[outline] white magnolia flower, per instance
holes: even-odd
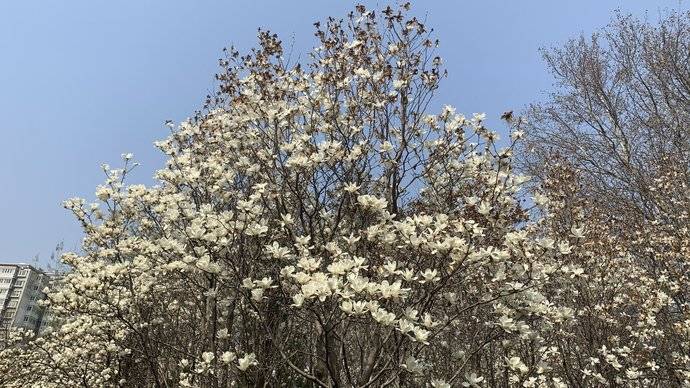
[[[345,48],[350,49],[358,47],[362,45],[363,43],[362,41],[358,40],[354,40],[350,42],[349,41],[346,45],[345,43]]]
[[[480,198],[476,196],[465,197],[464,202],[469,206],[473,206],[480,202]]]
[[[572,228],[571,226],[571,231],[572,235],[576,238],[581,239],[585,237],[584,232],[584,228],[580,227],[573,226]]]
[[[435,379],[431,381],[431,386],[434,388],[451,388],[450,384],[441,379]]]
[[[507,366],[512,370],[517,371],[521,373],[525,373],[530,369],[521,361],[520,357],[514,357],[507,359]]]
[[[474,113],[473,116],[473,121],[480,122],[485,120],[486,116],[486,114],[484,113]]]
[[[386,209],[388,205],[387,201],[382,198],[378,198],[371,195],[360,195],[357,199],[358,203],[363,207],[377,211],[382,211]]]
[[[424,279],[419,281],[421,282],[419,283],[434,282],[440,280],[440,278],[438,275],[438,271],[435,269],[427,269],[421,273],[421,277]]]
[[[501,316],[498,321],[498,325],[502,327],[505,330],[510,332],[511,331],[515,329],[515,323],[514,323],[512,318],[505,316]]]
[[[354,183],[350,182],[343,187],[343,190],[351,194],[355,193],[359,190],[360,186]]]
[[[481,383],[485,380],[484,379],[483,377],[477,375],[477,374],[473,372],[469,374],[465,374],[465,380],[462,384],[463,387],[479,388]]]
[[[362,78],[366,78],[370,77],[371,74],[370,73],[367,69],[363,68],[359,67],[361,68],[357,68],[354,72],[355,75]]]
[[[96,191],[96,195],[99,200],[104,201],[108,200],[112,196],[113,192],[110,188],[103,186],[99,186]]]
[[[207,363],[211,363],[214,360],[215,356],[213,352],[204,352],[202,355],[202,360]]]
[[[393,81],[393,88],[396,89],[401,89],[405,87],[407,83],[406,81],[397,79]]]
[[[414,327],[413,332],[415,341],[420,342],[426,344],[428,344],[428,339],[431,333],[431,332],[420,327]]]
[[[236,357],[235,353],[228,351],[227,351],[223,353],[220,358],[223,363],[228,364],[232,363],[236,358]]]
[[[413,355],[408,355],[404,362],[401,366],[402,367],[409,372],[415,374],[419,374],[423,372],[424,368],[424,367],[423,363],[419,361],[412,356]]]
[[[272,287],[273,281],[274,280],[270,277],[265,277],[260,280],[255,281],[254,284],[258,287],[263,289],[267,289]]]
[[[251,236],[259,236],[263,235],[268,231],[268,227],[265,225],[260,224],[256,223],[251,223],[247,228],[245,232],[246,235]]]
[[[305,299],[304,295],[300,293],[293,295],[293,301],[294,303],[290,306],[295,307],[300,307],[302,306]]]
[[[414,324],[406,319],[400,319],[398,322],[398,330],[403,333],[413,332],[414,328],[415,328]]]
[[[481,202],[478,208],[477,207],[477,212],[483,215],[487,215],[491,212],[492,208],[491,204],[490,204],[487,202]]]
[[[254,353],[250,353],[237,360],[238,362],[238,369],[242,371],[246,371],[250,366],[257,365],[258,363],[256,357]]]
[[[263,298],[263,297],[265,290],[264,288],[256,288],[251,290],[251,298],[256,302],[260,302]]]
[[[525,133],[524,131],[520,130],[516,130],[511,133],[511,138],[514,140],[518,140],[523,138]]]
[[[561,254],[568,254],[572,253],[572,247],[566,241],[562,241],[558,243],[558,249]]]
[[[427,328],[433,328],[439,325],[441,323],[433,321],[431,314],[427,313],[425,313],[423,317],[423,319],[422,324]]]
[[[274,241],[271,245],[266,245],[265,248],[267,253],[272,257],[279,260],[287,259],[290,255],[290,250],[285,247],[281,247],[278,243]]]
[[[382,325],[387,326],[394,324],[396,320],[395,314],[388,312],[383,309],[379,308],[378,310],[371,312],[372,318]]]
[[[390,151],[394,149],[394,147],[391,142],[387,141],[383,141],[385,142],[381,143],[380,148],[379,147],[380,152],[385,153]]]

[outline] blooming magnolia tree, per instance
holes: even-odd
[[[544,203],[548,209],[543,225],[558,235],[575,228],[580,236],[565,264],[572,272],[561,279],[551,291],[543,290],[554,303],[574,309],[576,318],[561,336],[562,365],[572,387],[600,384],[637,386],[687,386],[690,367],[689,253],[690,175],[688,128],[690,124],[690,67],[685,54],[690,46],[690,11],[661,12],[657,23],[618,13],[607,27],[591,36],[570,40],[561,47],[544,51],[544,59],[555,80],[554,90],[545,100],[530,107],[525,141],[518,147],[519,163],[548,198]]]
[[[609,205],[598,198],[582,194],[581,173],[565,160],[555,160],[546,171],[542,189],[549,197],[536,195],[546,210],[546,216],[540,220],[541,227],[554,235],[571,234],[571,253],[562,257],[560,275],[551,277],[561,279],[542,290],[557,305],[571,308],[575,317],[552,334],[551,342],[557,347],[560,361],[553,365],[571,386],[596,386],[600,385],[645,387],[688,386],[690,382],[690,318],[688,281],[690,273],[687,262],[690,238],[687,225],[690,198],[677,168],[661,173],[649,190],[660,210],[657,220],[636,219],[632,214],[611,214]],[[659,167],[664,171],[664,163],[660,160]]]
[[[123,170],[105,169],[109,179],[96,191],[100,203],[88,204],[79,198],[65,202],[84,227],[83,254],[66,254],[63,258],[73,269],[49,296],[50,312],[60,324],[39,338],[17,333],[14,344],[0,353],[0,385],[9,387],[122,386],[187,387],[266,386],[375,387],[392,386],[564,386],[601,381],[620,385],[623,377],[604,374],[589,381],[569,341],[578,338],[574,291],[588,269],[571,262],[582,256],[583,229],[564,227],[556,200],[542,200],[547,217],[532,221],[518,194],[527,178],[512,173],[512,151],[521,134],[519,119],[511,124],[511,137],[500,148],[497,135],[484,127],[482,114],[466,118],[447,106],[432,114],[433,96],[444,74],[429,31],[417,18],[407,16],[408,4],[376,14],[359,6],[346,19],[315,23],[318,42],[307,67],[285,63],[280,41],[268,32],[259,32],[259,47],[245,57],[230,49],[222,62],[218,94],[207,99],[206,112],[173,128],[170,137],[157,145],[168,157],[166,166],[156,174],[159,184],[151,188],[123,183],[132,166],[127,154]]]

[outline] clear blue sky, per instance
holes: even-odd
[[[133,178],[136,183],[151,183],[150,177],[163,161],[151,143],[166,136],[165,119],[182,120],[200,106],[203,96],[213,89],[213,76],[222,47],[233,44],[243,50],[254,46],[256,27],[269,27],[287,41],[294,37],[296,53],[304,53],[313,46],[312,23],[327,16],[344,16],[355,3],[344,1],[201,1],[0,0],[0,214],[0,261],[27,261],[38,253],[45,262],[57,242],[64,240],[67,249],[77,248],[82,238],[77,224],[60,203],[73,195],[93,199],[95,187],[104,179],[99,167],[103,163],[117,164],[121,153],[132,152],[142,165]],[[413,3],[415,14],[428,14],[428,25],[435,28],[450,75],[439,94],[440,102],[451,104],[463,113],[486,112],[494,125],[498,116],[507,109],[519,109],[542,95],[552,84],[536,49],[556,44],[582,32],[588,34],[605,25],[615,9],[655,19],[665,7],[688,9],[688,1],[617,0],[542,1],[417,1]],[[371,7],[376,2],[363,2]]]

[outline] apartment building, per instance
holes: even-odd
[[[44,308],[37,303],[45,297],[43,290],[49,284],[50,276],[41,270],[27,264],[0,264],[0,341],[5,339],[9,330],[13,328],[23,328],[37,332],[41,330],[44,316]]]

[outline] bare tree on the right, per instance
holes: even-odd
[[[646,220],[654,220],[667,211],[651,189],[654,185],[654,179],[668,170],[679,171],[678,178],[687,183],[690,158],[690,12],[669,11],[656,24],[618,13],[606,28],[590,37],[583,36],[569,41],[561,47],[543,50],[543,57],[555,80],[555,90],[542,102],[531,105],[527,113],[528,126],[524,168],[532,175],[544,179],[543,165],[556,157],[564,159],[580,171],[582,190],[592,197],[600,199],[614,213]]]
[[[570,386],[587,386],[587,376],[618,386],[651,385],[639,379],[642,374],[656,375],[654,386],[681,386],[689,374],[690,298],[690,104],[690,12],[670,11],[655,23],[618,13],[607,27],[590,37],[583,36],[569,41],[561,47],[544,50],[543,56],[555,79],[554,91],[543,101],[530,106],[527,112],[526,138],[520,153],[521,168],[534,178],[534,190],[553,201],[546,217],[550,226],[566,234],[568,230],[588,230],[584,253],[563,264],[584,268],[586,281],[559,285],[554,302],[572,306],[577,317],[568,342],[558,341],[565,376]]]

